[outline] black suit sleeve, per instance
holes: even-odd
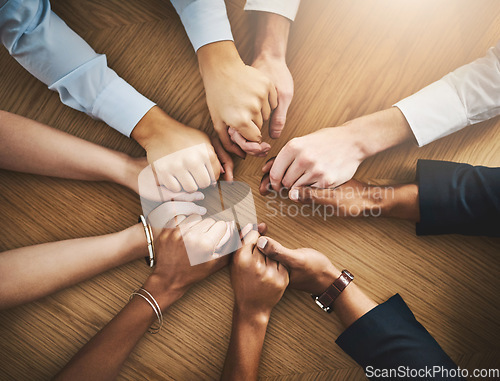
[[[451,234],[455,233],[467,235],[500,236],[500,168],[492,168],[441,161],[419,160],[417,167],[417,178],[419,189],[420,221],[416,226],[417,235],[444,234]]]
[[[369,379],[374,380],[400,380],[404,379],[433,380],[461,380],[455,364],[442,349],[435,340],[415,318],[411,311],[400,296],[397,294],[384,303],[376,307],[361,317],[339,336],[336,343],[363,368]],[[435,373],[431,373],[437,369],[441,370]]]

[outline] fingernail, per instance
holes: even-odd
[[[207,209],[204,207],[200,207],[199,209],[200,213],[199,214],[203,215],[207,213]]]
[[[294,201],[297,201],[299,198],[299,191],[296,189],[292,189],[289,193],[289,198]]]
[[[257,247],[262,250],[265,248],[268,242],[268,240],[264,237],[259,237],[258,241],[257,242]]]
[[[204,200],[205,196],[203,193],[199,192],[197,192],[195,200],[196,199],[197,201],[201,200]]]

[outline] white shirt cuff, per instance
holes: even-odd
[[[455,132],[465,127],[469,124],[463,105],[455,90],[443,80],[439,80],[424,88],[418,92],[398,102],[394,106],[399,108],[404,115],[410,126],[417,141],[419,146],[422,146]]]
[[[99,94],[95,102],[92,112],[92,116],[100,119],[113,128],[125,135],[129,136],[137,124],[143,117],[155,104],[135,90],[134,88],[121,78],[117,77]]]
[[[244,10],[249,11],[260,11],[278,14],[287,18],[292,21],[295,19],[298,9],[301,0],[247,0]]]
[[[210,2],[195,0],[182,10],[179,15],[195,51],[203,46],[214,42],[223,41],[233,41],[233,38],[229,21],[227,15],[224,1]]]

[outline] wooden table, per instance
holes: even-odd
[[[275,155],[288,140],[323,127],[339,125],[352,118],[383,109],[464,64],[484,55],[500,36],[500,8],[498,0],[304,0],[290,35],[288,63],[295,80],[295,95],[283,135],[272,143],[271,155]],[[327,254],[338,267],[346,267],[356,274],[357,283],[380,303],[399,291],[418,318],[461,368],[498,368],[500,356],[500,287],[499,268],[500,240],[487,238],[455,236],[417,237],[412,223],[377,218],[358,220],[292,216],[291,204],[283,199],[284,216],[274,216],[267,199],[257,193],[263,159],[249,158],[237,163],[236,178],[252,185],[259,219],[271,225],[269,234],[291,247],[311,246]],[[111,68],[182,123],[208,131],[212,128],[194,53],[175,11],[167,0],[124,1],[114,0],[54,0],[53,9],[98,52],[106,53]],[[32,303],[0,313],[0,380],[33,380],[50,378],[123,307],[131,291],[143,282],[149,271],[139,260]],[[78,182],[0,171],[0,251],[44,242],[110,233],[134,224],[141,208],[136,195],[115,184]],[[211,380],[219,378],[230,334],[232,295],[227,269],[196,286],[166,314],[167,324],[160,335],[146,335],[124,366],[121,379]],[[364,380],[363,371],[333,343],[343,329],[336,318],[320,312],[307,295],[289,290],[274,311],[265,342],[260,371],[262,379],[312,380]],[[2,49],[0,55],[0,108],[37,120],[88,140],[137,156],[144,154],[139,145],[108,127],[61,104],[57,95],[28,74]],[[441,159],[500,167],[500,119],[496,118],[419,149],[409,144],[371,158],[362,165],[355,177],[367,179],[390,179],[400,182],[413,180],[417,158]],[[239,50],[247,62],[251,59],[252,25],[242,10],[243,0],[230,0],[228,10]]]

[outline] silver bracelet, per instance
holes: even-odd
[[[145,232],[147,244],[148,249],[149,257],[150,258],[146,257],[146,261],[150,267],[153,267],[155,264],[154,239],[152,229],[150,225],[151,224],[148,224],[144,215],[140,215],[139,218],[139,222],[143,223],[143,227]]]
[[[141,297],[151,306],[157,317],[158,321],[158,327],[156,328],[149,328],[148,330],[151,334],[155,334],[160,332],[163,325],[163,317],[162,312],[159,306],[159,305],[155,299],[149,292],[142,288],[141,288],[131,293],[133,294],[130,295],[129,301],[130,300],[136,295],[140,296]],[[149,300],[147,296],[143,295],[140,291],[144,291],[152,300],[153,301]]]

